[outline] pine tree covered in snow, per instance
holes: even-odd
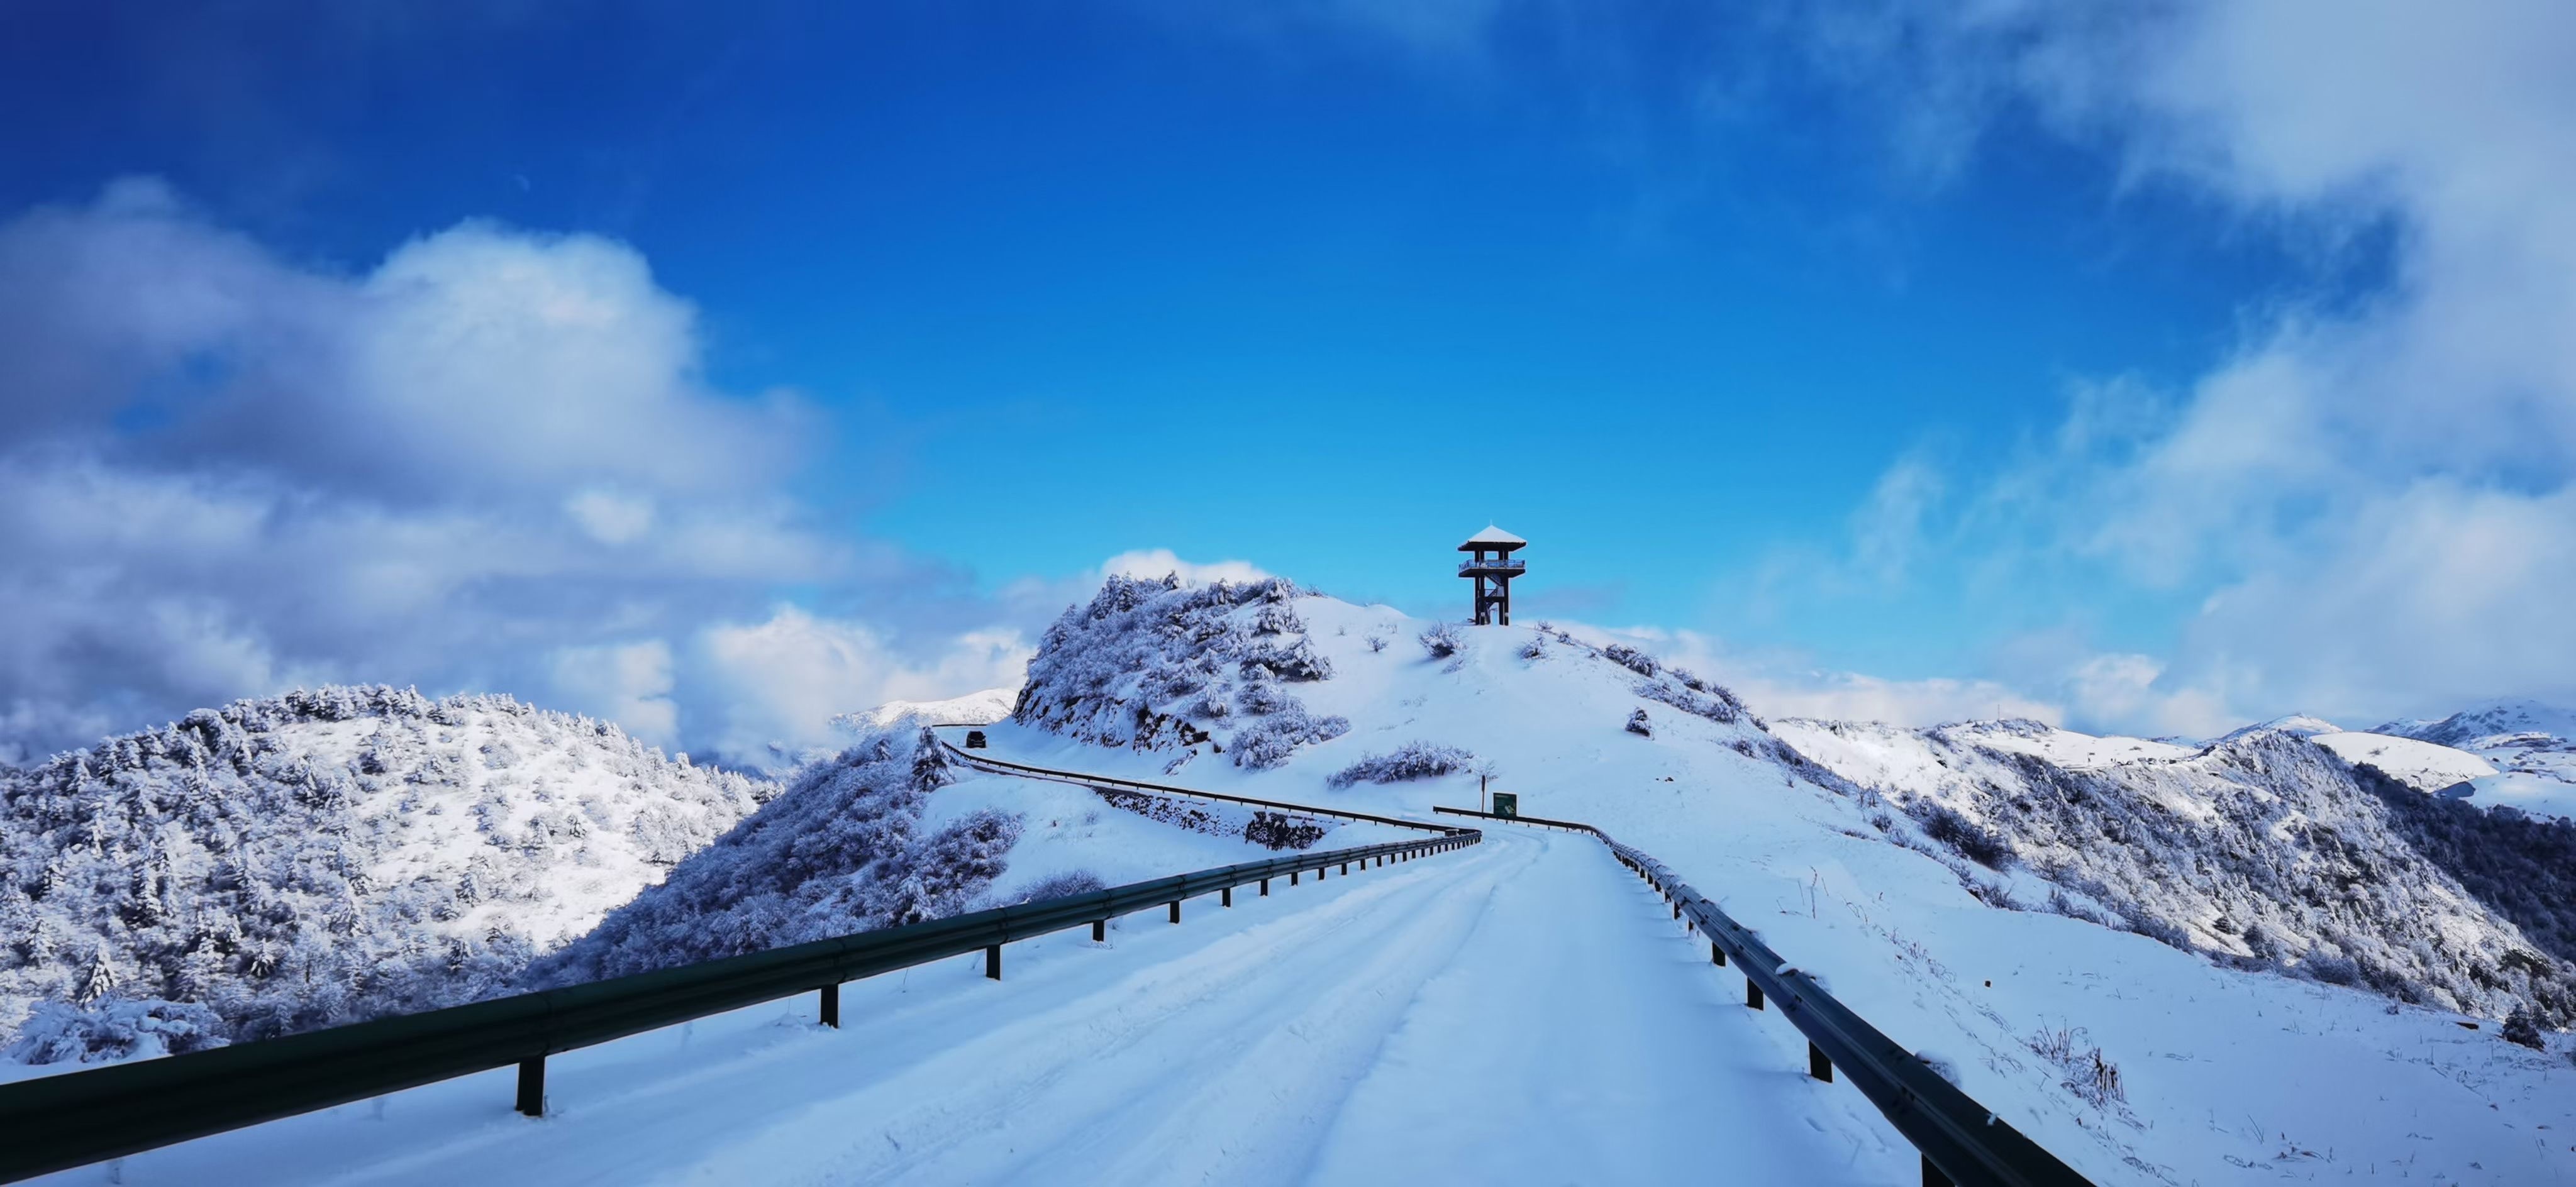
[[[23,1051],[24,1058],[61,1058],[93,1034],[99,1042],[72,1055],[132,1053],[153,1033],[164,1048],[262,1037],[468,1001],[508,990],[531,957],[588,930],[601,916],[753,810],[771,785],[669,759],[604,722],[535,709],[503,696],[429,697],[381,687],[333,687],[232,704],[0,775],[0,1021],[11,1030],[37,1005],[46,1038]]]
[[[1001,872],[1023,825],[1017,815],[982,810],[926,835],[921,824],[928,794],[955,778],[934,736],[898,724],[798,773],[782,793],[739,826],[678,866],[667,879],[609,915],[595,931],[543,961],[529,979],[542,984],[570,984],[731,956],[951,915],[967,909]]]

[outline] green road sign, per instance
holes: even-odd
[[[1492,793],[1493,815],[1505,817],[1517,817],[1517,795],[1513,793]]]

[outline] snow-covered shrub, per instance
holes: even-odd
[[[1028,886],[1017,901],[1024,902],[1035,902],[1094,893],[1106,889],[1107,885],[1097,874],[1086,870],[1077,870],[1051,875]]]
[[[208,1007],[194,1002],[107,997],[81,1004],[56,1001],[38,1002],[7,1051],[8,1058],[27,1064],[111,1061],[182,1053],[225,1045],[228,1025]]]
[[[2536,1050],[2546,1050],[2546,1044],[2541,1032],[2538,1019],[2529,1007],[2525,1006],[2517,1009],[2506,1018],[2502,1026],[2502,1037],[2507,1041]]]
[[[1637,735],[1651,737],[1653,733],[1651,720],[1646,710],[1641,707],[1634,710],[1625,723],[1626,731]]]
[[[1383,633],[1372,632],[1364,637],[1364,642],[1372,653],[1383,653],[1389,642],[1389,638]]]
[[[1601,655],[1641,676],[1654,677],[1660,669],[1660,665],[1654,657],[1632,647],[1614,643],[1603,648]]]
[[[2298,967],[2313,979],[2321,983],[2344,986],[2358,985],[2362,980],[2359,966],[2356,961],[2344,956],[2320,953],[2309,955]]]
[[[1261,681],[1247,684],[1237,696],[1239,708],[1246,714],[1258,716],[1271,714],[1298,704],[1297,700],[1266,679]]]
[[[1453,625],[1444,621],[1435,624],[1421,633],[1418,638],[1431,658],[1439,659],[1451,657],[1459,653],[1463,646],[1463,641]]]
[[[1439,777],[1472,769],[1476,759],[1472,753],[1460,748],[1413,741],[1388,754],[1366,756],[1328,777],[1327,786],[1336,789],[1346,789],[1360,782],[1385,783]]]
[[[900,875],[879,914],[885,926],[902,926],[958,914],[1007,868],[1005,857],[1022,833],[1021,816],[982,809],[940,831],[926,842],[905,851]]]
[[[1535,634],[1519,648],[1516,653],[1521,659],[1535,661],[1544,658],[1546,653],[1545,638],[1544,634]]]
[[[1300,705],[1292,703],[1268,715],[1236,735],[1230,754],[1236,766],[1257,770],[1275,768],[1285,762],[1299,746],[1330,740],[1348,732],[1349,720],[1339,716],[1313,717]]]
[[[1245,840],[1273,850],[1308,849],[1323,838],[1327,830],[1313,821],[1280,813],[1256,811],[1243,833]]]
[[[1935,801],[1923,800],[1909,806],[1909,812],[1923,827],[1927,836],[1950,847],[1971,860],[1993,869],[2002,870],[2010,865],[2014,855],[2011,845],[2003,837],[1951,808]]]
[[[1643,680],[1632,688],[1637,695],[1669,705],[1691,714],[1722,724],[1732,724],[1744,715],[1742,704],[1728,691],[1719,687],[1706,695],[1660,680]]]

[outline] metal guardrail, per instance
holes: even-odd
[[[1060,782],[1086,787],[1138,791],[1161,795],[1234,803],[1306,815],[1374,823],[1447,835],[1475,831],[1436,823],[1345,810],[1253,798],[1027,765],[977,755],[942,740],[941,744],[947,748],[951,758],[990,773]]]
[[[1587,832],[1603,842],[1625,865],[1662,893],[1680,919],[1711,940],[1712,963],[1722,966],[1732,961],[1747,979],[1747,1005],[1760,1010],[1768,999],[1810,1042],[1810,1075],[1830,1082],[1837,1067],[1921,1153],[1926,1186],[1959,1184],[2016,1187],[2091,1187],[2087,1179],[1939,1075],[1924,1062],[1856,1014],[1656,859],[1585,823],[1540,818],[1499,816],[1474,810],[1438,807],[1438,813]]]
[[[1340,865],[1385,865],[1476,844],[1479,831],[1414,824],[1440,835],[1318,853],[1302,853],[681,967],[163,1058],[0,1085],[0,1181],[13,1181],[473,1073],[517,1065],[517,1109],[534,1117],[544,1110],[544,1060],[550,1055],[805,992],[819,992],[821,1021],[837,1027],[840,983],[984,949],[987,977],[1000,978],[1002,944],[1090,924],[1099,940],[1109,919],[1164,904],[1178,924],[1182,901],[1217,892],[1230,907],[1233,888],[1258,882],[1265,896],[1271,880]]]

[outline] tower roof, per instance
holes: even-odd
[[[1525,546],[1528,541],[1490,524],[1486,528],[1472,536],[1458,547],[1459,551],[1475,551],[1481,549],[1506,551]]]

